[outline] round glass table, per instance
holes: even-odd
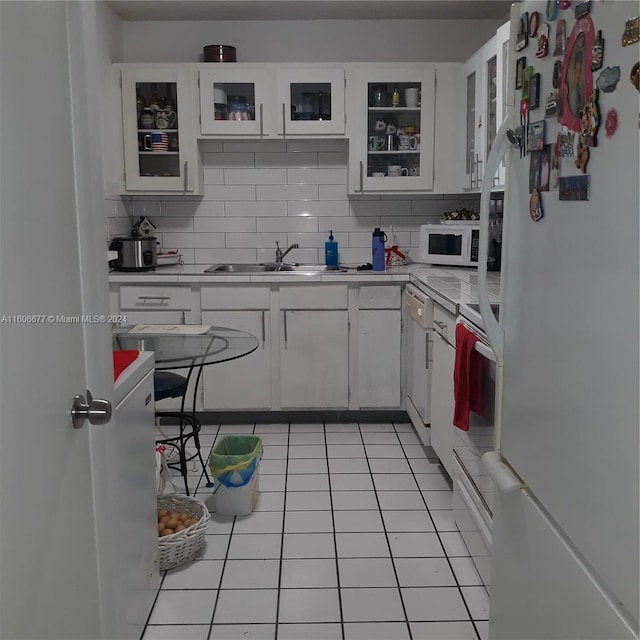
[[[199,384],[204,366],[231,361],[248,355],[257,349],[260,343],[257,337],[243,331],[225,327],[211,326],[175,325],[137,325],[117,327],[114,331],[113,340],[113,350],[122,350],[152,351],[155,355],[155,371],[182,369],[188,369],[187,375],[181,379],[183,384],[177,387],[183,389],[180,395],[170,396],[182,398],[179,412],[169,411],[155,411],[156,418],[169,418],[179,420],[179,435],[175,437],[165,437],[156,443],[173,446],[177,450],[180,458],[179,467],[184,480],[187,496],[189,492],[186,463],[197,456],[201,462],[208,486],[212,486],[200,449],[199,434],[201,426],[196,414],[196,408]],[[185,411],[185,404],[191,377],[197,371],[193,388],[193,403],[191,410]],[[187,455],[186,444],[189,439],[193,439],[196,449],[195,454]]]
[[[258,338],[246,332],[226,327],[210,326],[202,333],[185,333],[191,331],[199,331],[206,327],[186,325],[175,325],[173,332],[170,328],[174,325],[137,325],[117,327],[113,340],[113,348],[119,350],[132,349],[140,351],[154,351],[156,370],[188,368],[192,370],[195,366],[201,366],[229,361],[248,355],[257,349],[259,345]]]

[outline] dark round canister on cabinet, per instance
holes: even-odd
[[[236,48],[232,46],[215,44],[216,45],[211,45],[205,46],[203,50],[205,62],[236,62]]]

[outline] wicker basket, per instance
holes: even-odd
[[[179,532],[159,538],[159,569],[163,571],[177,567],[193,560],[204,544],[205,536],[210,519],[209,511],[205,504],[191,497],[177,494],[158,495],[158,509],[166,508],[171,511],[187,512],[191,518],[198,518],[198,522]]]

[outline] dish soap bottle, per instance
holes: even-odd
[[[334,237],[332,234],[332,230],[330,230],[330,234],[328,239],[325,243],[325,265],[330,266],[338,266],[338,243],[334,241]]]
[[[375,228],[372,237],[372,271],[385,271],[385,246],[386,234],[378,228]]]
[[[400,105],[400,94],[398,86],[396,85],[393,90],[392,97],[392,107],[399,107]]]

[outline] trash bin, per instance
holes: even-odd
[[[257,502],[259,489],[259,463],[262,456],[262,443],[260,437],[249,435],[226,435],[216,444],[210,457],[210,468],[216,487],[214,491],[216,512],[222,515],[245,515],[252,512]]]

